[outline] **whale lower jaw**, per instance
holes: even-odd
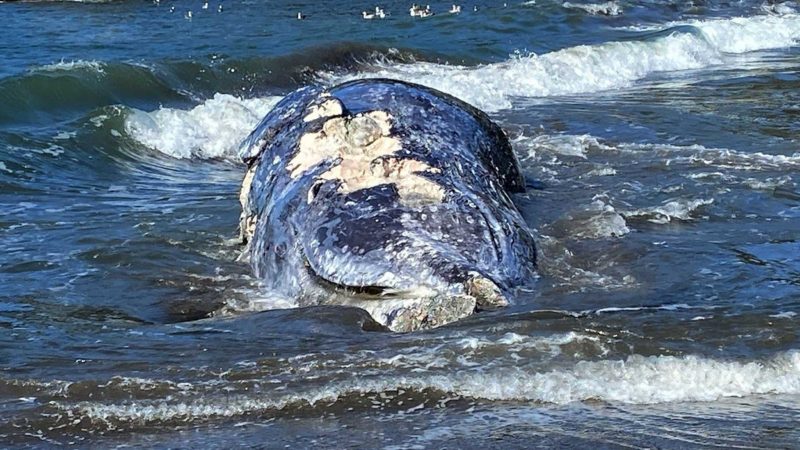
[[[442,281],[440,285],[434,286],[419,285],[400,288],[375,285],[371,286],[353,286],[338,284],[316,273],[306,259],[305,264],[306,273],[315,289],[305,291],[307,294],[316,293],[305,297],[317,299],[310,304],[342,305],[361,308],[370,314],[375,321],[395,332],[408,332],[436,327],[460,320],[477,312],[501,308],[509,305],[508,298],[495,282],[475,271],[468,271],[465,280],[449,283]]]
[[[495,282],[477,272],[469,271],[465,279],[458,282],[443,282],[436,286],[417,285],[404,288],[397,288],[377,285],[355,286],[343,285],[329,280],[317,273],[306,260],[305,266],[309,280],[315,288],[305,293],[316,293],[305,298],[317,298],[311,304],[339,305],[357,307],[369,313],[375,321],[395,332],[408,332],[437,327],[457,321],[480,311],[493,310],[510,305],[507,297]]]
[[[408,332],[441,326],[462,319],[475,313],[477,309],[477,301],[473,296],[461,294],[442,294],[431,297],[366,299],[360,298],[338,298],[336,304],[358,307],[368,312],[374,320],[395,332]]]

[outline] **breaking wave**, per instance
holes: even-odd
[[[494,369],[478,369],[438,374],[403,375],[395,377],[361,378],[328,383],[314,388],[282,394],[280,389],[266,390],[254,395],[234,395],[218,398],[206,396],[189,400],[146,400],[130,403],[111,403],[83,402],[75,405],[59,404],[60,408],[67,410],[74,416],[111,424],[201,420],[217,417],[230,417],[303,406],[324,407],[358,398],[365,394],[380,394],[380,400],[388,404],[405,391],[435,391],[442,397],[454,396],[478,399],[562,404],[591,400],[628,404],[654,404],[672,402],[697,402],[714,401],[723,398],[770,394],[800,394],[800,352],[792,350],[762,361],[727,361],[695,356],[631,356],[624,360],[581,361],[570,368],[541,371],[525,367]]]
[[[268,111],[276,104],[280,97],[273,97],[246,99],[218,93],[214,97],[187,111],[175,108],[162,108],[150,113],[134,109],[126,119],[125,124],[126,133],[142,144],[175,158],[221,158],[234,157],[238,144],[255,126]]]
[[[800,15],[788,14],[674,23],[656,28],[639,28],[649,33],[636,40],[610,42],[594,45],[583,45],[539,55],[516,56],[506,61],[474,67],[423,62],[412,64],[378,64],[372,69],[355,73],[320,72],[319,77],[322,82],[332,84],[350,79],[380,77],[395,78],[427,85],[451,94],[485,110],[494,111],[510,108],[515,97],[541,97],[588,93],[629,87],[639,80],[659,72],[691,70],[726,64],[729,60],[728,53],[733,54],[795,46],[800,38]]]
[[[357,71],[373,64],[425,60],[426,56],[399,49],[345,42],[309,48],[287,55],[272,57],[228,58],[223,55],[214,55],[198,60],[162,61],[143,63],[137,61],[107,62],[79,60],[61,61],[34,67],[25,72],[0,79],[0,123],[42,122],[50,125],[54,119],[77,119],[91,110],[112,105],[124,105],[150,111],[162,105],[174,106],[201,102],[219,93],[253,98],[279,94],[298,87],[313,78],[313,73],[320,70]]]
[[[725,63],[727,53],[738,53],[795,45],[800,37],[800,16],[788,14],[701,21],[671,25],[653,38],[574,47],[542,55],[517,56],[503,62],[473,67],[414,61],[412,57],[395,50],[381,56],[369,49],[363,49],[354,57],[352,49],[341,50],[334,69],[315,70],[321,82],[331,84],[354,78],[389,77],[425,84],[452,94],[487,110],[493,111],[510,107],[513,97],[533,97],[592,92],[626,87],[655,72],[702,68]],[[153,112],[135,111],[126,120],[126,130],[138,143],[178,158],[211,158],[228,157],[238,141],[242,139],[277,100],[277,96],[247,95],[248,99],[218,92],[193,109],[162,107]],[[702,156],[746,164],[751,161],[793,164],[796,158],[755,154],[737,154],[727,150],[701,149]],[[577,139],[572,146],[557,146],[563,151],[571,151],[578,157],[592,141],[591,137]],[[327,67],[319,62],[316,67]]]

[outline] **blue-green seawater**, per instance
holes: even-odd
[[[469,0],[458,15],[446,13],[452,2],[432,2],[433,18],[410,18],[408,2],[223,0],[161,0],[105,2],[0,2],[0,353],[0,441],[3,447],[312,448],[797,448],[800,438],[800,6],[797,2],[696,0],[586,2]],[[400,335],[373,329],[360,309],[295,307],[295,301],[267,293],[237,256],[238,192],[244,168],[234,155],[238,143],[282,95],[307,84],[329,85],[363,76],[397,78],[439,88],[484,110],[507,131],[532,188],[514,198],[536,237],[541,269],[532,289],[510,307],[433,330]],[[379,5],[390,15],[385,20],[361,20],[361,12]]]

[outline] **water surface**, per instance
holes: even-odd
[[[219,2],[164,0],[158,5],[138,0],[103,3],[41,2],[0,4],[5,23],[0,32],[0,413],[0,438],[8,446],[111,446],[202,447],[378,448],[695,447],[786,448],[800,443],[800,333],[800,6],[795,2],[725,1],[487,2],[464,3],[462,15],[446,15],[449,3],[431,2],[435,17],[413,20],[402,3],[385,4],[387,20],[361,21],[360,11],[376,6],[367,2],[226,0],[218,13]],[[282,95],[307,84],[327,85],[362,77],[391,77],[425,84],[457,96],[488,112],[508,132],[532,189],[514,199],[537,238],[541,269],[535,288],[512,306],[423,333],[395,334],[375,330],[360,309],[295,307],[296,302],[265,291],[237,256],[238,189],[244,169],[235,157],[236,145]]]

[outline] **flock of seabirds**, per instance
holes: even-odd
[[[409,11],[411,17],[419,17],[423,18],[435,15],[430,6],[430,5],[423,6],[416,4],[412,4]],[[383,8],[376,6],[374,12],[362,11],[361,15],[362,19],[368,20],[377,19],[385,19],[388,15]],[[453,4],[448,12],[450,14],[459,14],[463,11],[461,5]],[[303,20],[308,17],[300,11],[295,17],[299,20]],[[209,10],[209,4],[208,0],[204,0],[201,10]],[[185,15],[186,19],[191,20],[194,16],[190,9]],[[217,9],[220,14],[224,11],[223,3],[219,3]],[[160,5],[161,0],[153,0],[154,5]],[[170,6],[170,12],[175,12],[175,6]],[[473,6],[473,12],[478,12],[478,6]],[[507,3],[503,3],[503,7],[507,7]]]

